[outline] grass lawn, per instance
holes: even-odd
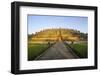
[[[81,58],[87,58],[88,56],[88,46],[86,42],[82,42],[84,43],[72,44],[71,46],[74,50],[75,53]]]
[[[49,47],[48,44],[28,44],[28,60],[33,60],[42,53]]]

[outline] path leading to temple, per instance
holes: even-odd
[[[72,50],[69,46],[64,44],[62,41],[57,41],[59,42],[56,42],[53,46],[48,49],[34,60],[49,60],[62,59],[74,59],[79,58]]]

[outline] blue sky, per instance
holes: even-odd
[[[53,16],[39,15],[28,15],[27,20],[28,18],[28,24],[27,22],[28,26],[28,34],[34,33],[44,29],[57,28],[63,28],[76,29],[82,32],[87,33],[88,31],[88,17],[84,17],[72,16]]]

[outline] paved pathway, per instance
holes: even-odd
[[[64,46],[66,45],[61,41],[56,43],[54,45],[48,49],[34,60],[49,60],[62,59],[72,59],[79,58],[72,50],[68,45]]]

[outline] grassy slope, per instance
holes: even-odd
[[[87,43],[80,43],[78,44],[74,44],[70,46],[75,50],[75,52],[79,57],[83,58],[87,58],[88,56],[88,47]]]
[[[45,51],[45,48],[46,50],[49,46],[46,44],[28,44],[28,60],[33,60],[38,56]]]

